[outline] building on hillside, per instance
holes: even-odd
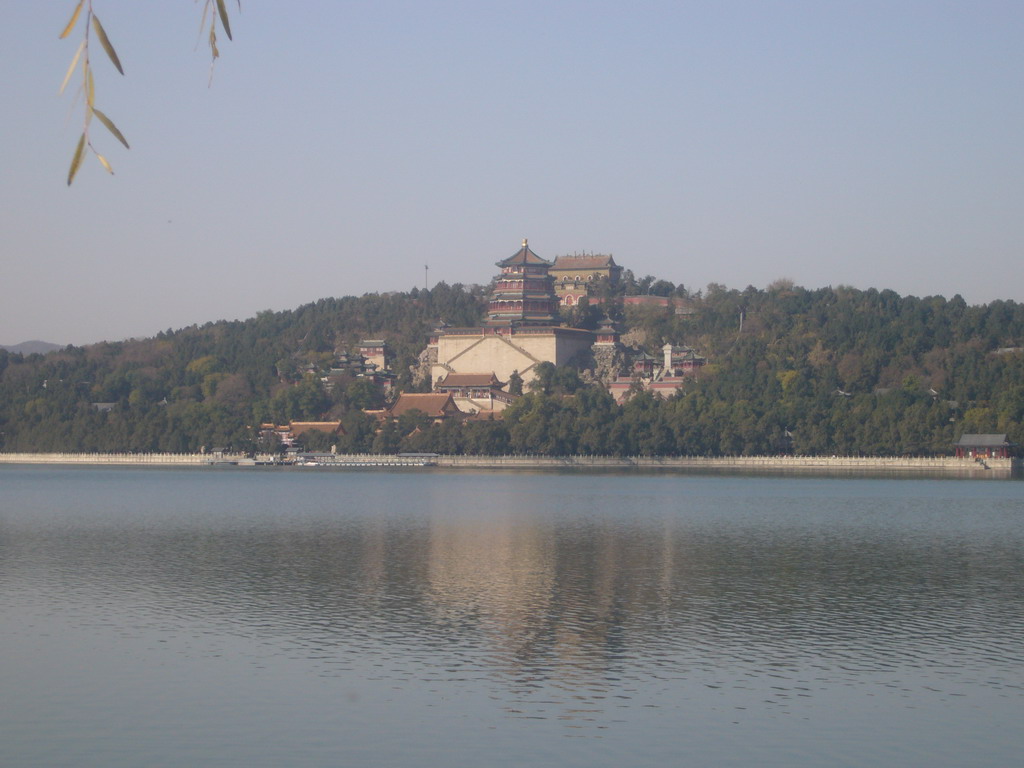
[[[451,393],[432,393],[401,393],[395,403],[389,408],[382,412],[367,412],[371,413],[383,413],[386,418],[396,419],[403,415],[417,410],[436,423],[452,418],[460,417],[462,413],[455,403]]]
[[[294,438],[288,425],[277,425],[271,422],[260,423],[258,434],[259,438],[266,440],[276,437],[282,446],[291,447],[294,443]]]
[[[559,324],[558,301],[553,288],[553,279],[549,274],[551,263],[539,257],[528,246],[528,242],[524,240],[521,248],[516,254],[496,264],[502,271],[495,279],[488,305],[488,316],[485,325],[499,327],[508,325],[531,326],[550,326]]]
[[[554,264],[539,257],[524,240],[519,251],[496,265],[501,269],[490,294],[486,320],[478,327],[456,328],[441,324],[434,329],[414,371],[422,382],[428,369],[435,391],[451,394],[459,408],[469,413],[498,412],[512,401],[502,385],[516,372],[527,386],[535,377],[535,366],[546,361],[557,366],[576,365],[593,369],[593,379],[605,383],[620,402],[626,398],[633,383],[664,396],[678,389],[685,376],[691,375],[707,361],[691,348],[666,344],[659,358],[638,350],[631,353],[621,342],[615,325],[607,319],[596,332],[560,325],[558,312],[567,295],[581,296],[601,278],[618,281],[622,270],[610,256],[582,256],[558,257]],[[670,306],[671,298],[649,297]],[[552,276],[560,268],[557,280]]]
[[[331,435],[341,435],[345,434],[341,421],[291,421],[289,424],[289,430],[295,440],[301,440],[302,436],[310,432],[316,432],[325,433]]]
[[[598,281],[605,277],[612,285],[617,284],[623,269],[615,263],[611,255],[592,255],[557,256],[549,271],[554,283],[555,292],[563,306],[576,306],[581,299],[590,295]]]
[[[511,394],[503,389],[506,384],[498,380],[494,374],[458,373],[449,373],[445,378],[435,384],[435,391],[442,393],[449,393],[460,410],[468,414],[496,414],[503,410],[519,396]]]
[[[633,354],[630,366],[631,375],[621,375],[609,384],[609,390],[616,401],[621,404],[636,390],[649,391],[662,398],[667,398],[676,392],[683,384],[687,376],[691,376],[708,361],[691,347],[666,343],[662,349],[663,356],[659,359],[641,350]]]
[[[595,332],[595,341],[591,349],[591,354],[593,362],[593,375],[596,380],[608,386],[628,370],[628,361],[625,347],[621,342],[618,330],[610,319],[606,318]]]
[[[389,369],[390,356],[390,352],[384,340],[362,340],[359,344],[359,354],[364,360],[366,364],[376,366],[373,370],[382,372]]]
[[[632,375],[645,378],[650,378],[654,376],[658,367],[659,359],[650,355],[643,350],[639,350],[632,355],[631,367]]]
[[[534,378],[534,367],[542,361],[564,366],[581,354],[587,353],[594,342],[594,334],[589,331],[561,326],[559,319],[559,304],[549,272],[551,264],[532,251],[524,239],[521,249],[511,257],[496,263],[501,271],[494,281],[494,287],[489,298],[487,318],[481,326],[466,328],[438,327],[432,336],[426,355],[431,361],[431,377],[435,384],[453,373],[492,374],[500,381],[507,381],[516,370],[526,383]]]
[[[362,340],[359,345],[359,352],[355,353],[344,351],[337,353],[328,371],[320,377],[326,391],[332,391],[339,381],[354,378],[367,379],[387,395],[393,388],[396,375],[390,368],[390,352],[384,340]]]
[[[331,435],[344,435],[345,433],[340,420],[336,421],[292,421],[287,425],[277,425],[273,423],[261,423],[259,430],[259,436],[264,439],[276,436],[283,447],[291,448],[301,441],[302,436],[310,432],[319,432]]]
[[[663,347],[663,357],[662,366],[666,375],[681,376],[690,373],[706,364],[706,358],[698,354],[693,348],[683,345],[677,346],[667,342]]]
[[[1017,444],[1008,442],[1006,434],[963,434],[954,446],[956,458],[972,458],[976,459],[1009,458],[1014,455]]]
[[[281,441],[290,449],[305,447],[309,444],[308,440],[311,434],[318,433],[327,435],[331,437],[341,436],[346,434],[339,419],[335,421],[289,421],[287,436],[291,439]]]
[[[603,347],[614,347],[620,344],[620,335],[613,322],[606,317],[601,323],[595,334],[595,339],[594,346]]]

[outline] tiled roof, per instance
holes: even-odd
[[[291,421],[289,427],[290,431],[297,437],[309,431],[314,431],[332,433],[343,433],[340,420],[338,421]]]
[[[956,445],[968,447],[1000,447],[1009,445],[1006,434],[963,434]]]
[[[494,373],[450,373],[435,385],[437,388],[444,387],[485,387],[496,386],[500,387],[502,383],[498,380]]]
[[[524,240],[521,248],[517,253],[505,260],[498,262],[497,266],[510,266],[516,264],[538,264],[550,266],[551,262],[541,258],[529,248],[526,240]]]
[[[431,418],[439,418],[457,408],[452,400],[450,393],[402,393],[390,410],[391,416],[396,417],[413,410],[418,410]]]
[[[611,255],[576,255],[572,256],[557,256],[551,269],[558,270],[579,270],[602,269],[612,268],[616,266]]]

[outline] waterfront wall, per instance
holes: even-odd
[[[858,457],[752,456],[730,457],[617,457],[595,456],[549,457],[521,456],[491,457],[467,456],[443,456],[436,459],[438,466],[474,468],[553,468],[568,467],[591,468],[628,468],[783,472],[816,472],[824,474],[850,472],[918,472],[940,474],[998,474],[1008,476],[1020,467],[1018,459],[986,459],[982,461],[949,457],[930,458],[920,457]]]
[[[107,465],[207,465],[215,461],[216,457],[210,454],[126,453],[0,453],[0,463],[35,464],[74,464]]]
[[[965,476],[1008,477],[1020,471],[1020,459],[960,459],[953,457],[928,458],[914,457],[859,457],[753,456],[731,457],[630,457],[584,456],[554,457],[520,455],[498,456],[405,456],[358,454],[324,457],[325,463],[340,466],[358,466],[395,467],[422,465],[428,460],[431,465],[447,468],[483,469],[627,469],[814,473],[827,474],[860,473],[904,473],[947,474]],[[239,464],[274,463],[273,456],[257,456],[255,460],[245,457],[214,454],[194,454],[0,453],[0,463],[32,464],[193,466]]]

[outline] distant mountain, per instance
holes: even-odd
[[[63,348],[64,345],[62,345],[36,340],[32,340],[13,345],[0,345],[1,348],[13,353],[20,353],[26,355],[38,353],[43,354],[54,350]]]

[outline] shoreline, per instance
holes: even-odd
[[[744,456],[738,457],[626,457],[592,456],[549,457],[535,456],[449,456],[426,454],[373,455],[301,454],[299,459],[281,460],[271,455],[252,457],[225,454],[35,453],[0,453],[0,464],[83,465],[87,466],[252,467],[264,466],[337,469],[348,468],[429,468],[495,470],[580,469],[599,470],[641,470],[779,473],[834,475],[865,474],[935,475],[980,478],[1010,478],[1021,474],[1021,459],[981,459],[945,457]]]

